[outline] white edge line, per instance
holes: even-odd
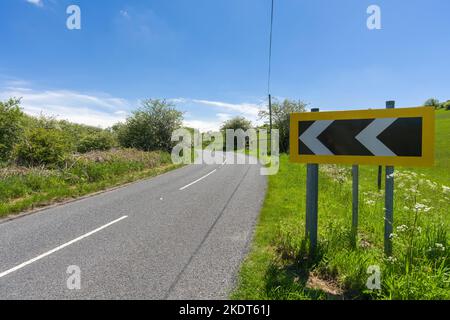
[[[179,189],[179,191],[182,191],[195,184],[199,182],[209,176],[217,171],[217,169],[214,169],[214,170],[204,176],[189,184]]]
[[[73,244],[98,232],[124,219],[128,218],[128,216],[124,216],[107,224],[92,231],[81,236],[62,245],[45,253],[12,268],[8,270],[1,273],[0,274],[0,278],[1,278],[22,268],[48,256],[54,253],[63,249],[64,248]]]

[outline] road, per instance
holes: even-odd
[[[258,165],[233,165],[225,163],[216,165],[190,165],[154,178],[88,198],[45,210],[13,220],[0,223],[0,299],[226,299],[235,284],[238,269],[247,252],[266,189],[266,178],[261,176]],[[73,274],[68,272],[69,266],[75,266],[80,272],[80,289],[69,289],[67,283]]]

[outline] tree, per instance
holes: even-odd
[[[447,101],[443,103],[442,104],[442,108],[448,111],[450,110],[450,100]]]
[[[435,107],[437,109],[438,109],[442,106],[441,105],[438,99],[432,98],[428,99],[424,104],[424,106],[428,106]]]
[[[272,116],[273,128],[279,130],[279,136],[280,140],[279,142],[280,152],[289,152],[289,148],[290,118],[290,114],[293,113],[306,112],[307,104],[299,100],[297,101],[286,99],[282,102],[274,101],[272,104]],[[269,122],[269,110],[263,110],[259,112],[259,118]]]
[[[221,128],[222,132],[223,131],[230,129],[234,130],[241,129],[245,131],[253,127],[251,121],[247,120],[246,118],[238,116],[224,122]]]
[[[23,113],[19,107],[20,101],[19,99],[11,99],[6,102],[0,102],[0,161],[6,161],[10,159],[15,143],[18,141],[22,132],[22,125]]]
[[[113,129],[117,134],[120,145],[124,147],[135,148],[146,151],[162,150],[170,152],[174,144],[171,140],[173,131],[181,127],[183,118],[183,113],[175,109],[175,106],[165,100],[153,99],[142,101],[142,107],[136,111],[127,119],[125,124],[114,125]]]

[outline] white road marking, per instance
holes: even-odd
[[[356,139],[362,144],[375,156],[396,156],[396,154],[380,141],[377,137],[383,132],[397,120],[397,118],[383,118],[379,119],[376,119],[367,127],[356,136]]]
[[[195,184],[199,182],[209,176],[217,171],[217,169],[214,169],[214,170],[204,176],[189,184],[179,189],[181,191],[182,191]]]
[[[27,266],[52,254],[65,248],[73,244],[94,234],[120,221],[124,219],[128,218],[128,216],[124,216],[107,224],[81,236],[62,245],[45,253],[12,268],[8,270],[1,273],[0,274],[0,278],[1,278]]]
[[[298,138],[316,155],[333,155],[333,153],[324,145],[318,140],[318,136],[330,126],[334,121],[330,120],[319,120],[321,121],[316,121]]]

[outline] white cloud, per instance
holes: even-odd
[[[214,121],[194,120],[185,120],[183,124],[188,127],[194,128],[200,131],[200,132],[217,131],[219,130],[222,124],[222,122],[218,121]]]
[[[232,103],[199,99],[181,98],[175,98],[167,100],[178,105],[191,105],[210,107],[223,111],[216,114],[216,116],[210,120],[192,120],[190,119],[185,121],[186,126],[197,128],[201,131],[215,131],[219,130],[223,123],[235,116],[243,116],[250,120],[253,124],[257,125],[262,124],[258,117],[259,111],[265,108],[264,102],[258,103]]]
[[[125,18],[130,18],[130,16],[127,10],[120,10],[120,15]]]
[[[42,114],[60,119],[64,119],[73,122],[106,128],[120,121],[125,120],[128,112],[124,110],[130,110],[130,103],[126,100],[114,97],[104,94],[87,94],[69,90],[39,91],[27,88],[21,88],[7,87],[0,90],[0,100],[6,100],[12,97],[22,98],[21,106],[26,113],[31,115],[38,116]]]
[[[224,122],[232,118],[232,114],[221,113],[216,114],[216,118],[209,120],[201,120],[193,119],[185,120],[184,123],[185,126],[197,129],[201,131],[202,132],[215,131],[219,131]]]
[[[227,113],[218,113],[217,115],[218,119],[222,122],[224,122],[231,119],[232,117],[232,115]]]
[[[259,111],[263,108],[263,104],[246,103],[242,103],[236,104],[223,102],[204,100],[193,99],[192,102],[215,107],[235,112],[255,118],[258,116]]]
[[[43,6],[43,1],[41,0],[26,0],[27,2],[36,6],[41,7]]]

